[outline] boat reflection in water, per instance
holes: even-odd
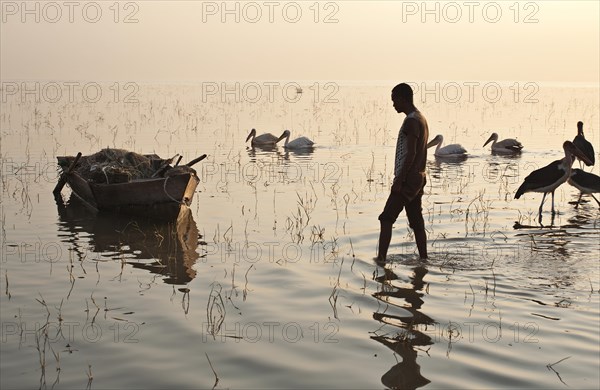
[[[426,385],[431,382],[421,374],[419,365],[417,361],[417,347],[434,344],[432,338],[419,330],[435,324],[434,320],[420,311],[423,301],[421,291],[426,283],[422,280],[428,271],[425,267],[418,266],[413,269],[413,275],[411,279],[412,288],[397,287],[392,283],[399,278],[390,268],[383,268],[383,274],[375,275],[374,280],[380,283],[380,289],[372,295],[384,304],[381,309],[373,314],[373,318],[382,324],[371,338],[385,345],[401,357],[402,361],[390,368],[381,378],[382,384],[390,389],[415,389]]]
[[[69,245],[79,258],[84,259],[86,251],[100,253],[104,257],[126,262],[135,268],[140,268],[164,276],[164,282],[171,284],[187,284],[197,275],[193,267],[199,256],[196,251],[199,237],[197,226],[188,207],[182,207],[178,218],[171,222],[139,218],[112,213],[103,213],[92,210],[73,194],[65,205],[60,197],[56,198],[59,218],[59,235],[61,240]]]

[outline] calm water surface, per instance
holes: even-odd
[[[308,87],[296,98],[261,99],[257,102],[211,97],[203,101],[200,86],[139,85],[133,103],[106,97],[95,104],[80,97],[45,103],[9,95],[0,115],[2,142],[2,257],[0,278],[2,337],[0,386],[4,388],[377,388],[598,388],[600,359],[600,214],[596,202],[587,196],[576,210],[577,190],[565,184],[556,191],[557,215],[552,220],[548,199],[541,226],[536,220],[541,195],[529,193],[514,201],[514,192],[528,173],[562,156],[562,141],[575,137],[577,120],[585,122],[586,137],[600,150],[598,87],[540,86],[531,102],[515,97],[507,85],[499,102],[484,100],[449,102],[431,95],[418,105],[429,119],[431,135],[443,134],[447,143],[461,143],[470,153],[463,161],[442,161],[430,154],[424,208],[431,260],[420,262],[404,214],[396,221],[389,264],[374,263],[380,213],[392,178],[395,138],[403,117],[392,110],[387,87],[340,86],[317,95]],[[169,156],[179,153],[188,161],[205,152],[210,156],[196,166],[201,182],[190,210],[176,223],[166,224],[111,215],[94,215],[63,190],[64,205],[50,196],[56,180],[56,155],[92,154],[105,146]],[[316,141],[315,150],[303,153],[248,148],[243,141],[251,128],[279,135],[285,128]],[[502,138],[517,137],[526,147],[519,157],[494,156],[482,144],[494,130]]]

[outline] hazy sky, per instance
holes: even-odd
[[[116,3],[112,1],[80,2],[27,2],[2,0],[1,5],[1,79],[171,81],[258,80],[454,80],[598,82],[600,77],[600,9],[598,1],[458,1],[454,2],[416,1],[338,1],[332,2],[298,1],[214,2],[136,1]]]

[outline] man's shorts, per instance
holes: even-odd
[[[424,228],[424,222],[422,214],[422,201],[423,191],[426,181],[423,176],[422,183],[413,183],[418,185],[420,188],[416,194],[414,194],[414,189],[409,186],[405,186],[401,192],[391,192],[388,198],[383,211],[379,216],[378,220],[394,223],[404,208],[406,208],[406,213],[411,229],[420,229]]]

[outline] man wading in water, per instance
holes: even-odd
[[[394,180],[391,188],[391,192],[388,198],[383,211],[379,216],[380,226],[379,247],[377,261],[385,262],[391,238],[393,225],[402,210],[406,207],[406,213],[410,226],[413,230],[419,254],[422,259],[427,258],[427,246],[421,202],[426,179],[425,169],[427,156],[428,125],[425,118],[413,104],[413,90],[408,84],[402,83],[393,88],[391,97],[395,108],[397,112],[407,114],[400,129],[397,142],[395,158]]]

